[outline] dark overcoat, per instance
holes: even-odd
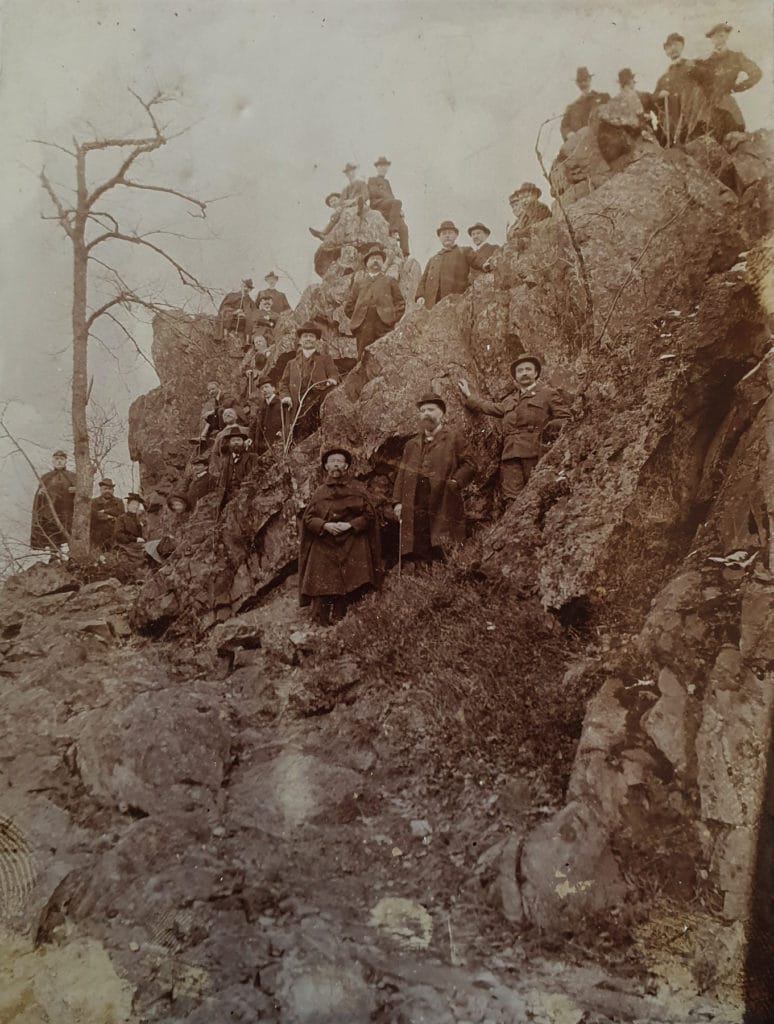
[[[218,508],[222,509],[240,487],[243,481],[255,471],[259,461],[258,456],[253,453],[243,451],[235,458],[231,452],[226,452],[222,457],[222,463],[218,480]]]
[[[431,526],[431,542],[434,547],[442,547],[466,540],[466,526],[462,490],[475,476],[475,468],[468,444],[462,435],[442,426],[431,442],[427,442],[423,433],[413,436],[406,444],[393,489],[393,503],[401,503],[401,555],[413,553],[415,544],[414,529],[416,489],[423,465],[423,455],[428,447],[424,461],[424,474],[430,481],[429,509]]]
[[[271,298],[272,302],[272,313],[276,315],[292,309],[286,295],[277,289],[273,288],[267,288],[258,292],[255,302],[258,306],[262,298]]]
[[[380,320],[387,326],[392,326],[399,321],[405,311],[405,301],[396,280],[383,273],[373,276],[366,274],[362,279],[353,282],[345,306],[345,312],[350,319],[350,326],[354,332],[363,324],[369,309],[375,309]]]
[[[114,495],[92,497],[91,512],[90,538],[92,546],[101,549],[108,549],[114,544],[116,520],[125,513],[125,507],[123,501]]]
[[[471,277],[477,276],[484,271],[484,266],[488,260],[497,254],[500,250],[500,246],[493,243],[484,242],[478,247],[466,247],[465,251],[468,263],[471,273]]]
[[[270,445],[276,441],[282,439],[283,431],[283,422],[281,400],[276,394],[270,403],[263,402],[258,412],[253,441],[258,451],[263,451]]]
[[[340,483],[325,483],[316,489],[307,506],[302,520],[299,558],[299,599],[302,606],[310,603],[311,598],[325,596],[345,596],[367,585],[378,586],[381,568],[379,534],[376,509],[364,485],[358,481],[345,480]],[[353,529],[336,537],[324,531],[324,527],[327,522],[349,522]]]
[[[417,288],[416,299],[423,298],[427,309],[432,308],[438,301],[451,294],[460,294],[467,289],[469,277],[469,268],[465,250],[456,245],[449,249],[442,249],[429,260]]]
[[[278,389],[280,397],[290,397],[292,402],[290,417],[294,417],[300,401],[312,384],[321,384],[329,378],[338,382],[338,372],[332,358],[325,353],[315,352],[308,360],[300,350],[297,355],[286,364]],[[315,387],[306,398],[307,404],[323,395],[325,390],[321,387]]]
[[[35,550],[44,550],[52,546],[67,543],[72,524],[74,505],[75,474],[65,469],[52,469],[41,476],[39,485],[33,501],[30,546]],[[55,511],[62,528],[58,525],[54,516]]]
[[[134,546],[138,538],[144,537],[142,518],[136,513],[126,511],[116,520],[115,531],[115,543],[121,545],[129,545]]]
[[[609,94],[592,90],[587,94],[582,94],[573,102],[566,107],[560,126],[562,139],[566,140],[570,134],[588,125],[593,110],[598,106],[610,100]]]
[[[538,382],[534,388],[523,392],[520,388],[508,395],[500,402],[494,402],[472,396],[463,400],[468,408],[503,419],[503,438],[502,461],[520,458],[537,458],[542,454],[541,439],[543,429],[550,420],[568,419],[570,413],[565,401],[558,391]]]

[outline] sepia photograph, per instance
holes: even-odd
[[[0,7],[0,310],[0,1024],[773,1024],[774,1014],[774,24],[771,0],[297,0],[70,0],[4,0]]]

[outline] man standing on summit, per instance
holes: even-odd
[[[442,247],[429,261],[421,278],[416,293],[417,304],[429,309],[447,295],[464,293],[468,285],[469,269],[466,252],[456,244],[459,232],[453,222],[448,220],[442,222],[437,231]]]
[[[563,115],[560,127],[562,138],[565,142],[570,135],[588,125],[591,114],[595,107],[610,100],[609,94],[597,92],[591,89],[591,80],[592,76],[587,67],[581,67],[577,68],[576,83],[581,94],[575,101],[567,106]]]
[[[408,231],[402,209],[402,202],[394,197],[390,182],[386,177],[387,171],[391,164],[386,157],[380,156],[374,165],[378,174],[368,179],[368,187],[371,209],[380,212],[387,222],[390,234],[398,237],[402,253],[406,258],[409,254]]]

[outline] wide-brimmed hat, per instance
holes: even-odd
[[[126,497],[127,504],[132,501],[136,501],[140,503],[145,507],[146,506],[146,502],[141,495],[135,492],[129,492]]]
[[[347,173],[352,170],[356,170],[358,168],[357,164],[348,161],[344,168],[342,173]]]
[[[467,230],[468,235],[471,236],[474,230],[480,230],[484,232],[488,235],[492,234],[491,233],[490,229],[480,222],[476,222],[476,223],[470,226]]]
[[[298,338],[305,333],[313,333],[319,341],[322,337],[322,329],[319,325],[312,321],[308,321],[296,329],[296,337]]]
[[[516,368],[521,364],[526,363],[531,363],[535,368],[538,378],[542,371],[542,365],[537,356],[525,354],[520,356],[511,363],[510,371],[512,376],[514,376]]]
[[[446,410],[446,403],[439,395],[432,393],[427,393],[420,397],[420,398],[416,403],[417,408],[421,408],[422,405],[429,404],[434,404],[440,408],[445,414]]]
[[[678,33],[673,32],[668,35],[663,44],[664,48],[672,42],[679,42],[682,44],[686,43],[684,37]]]
[[[351,452],[344,448],[336,446],[325,450],[321,456],[321,464],[322,468],[325,468],[325,463],[330,456],[334,454],[340,454],[344,456],[347,461],[348,468],[352,463],[354,458]]]
[[[274,271],[270,271],[265,275],[264,280],[266,280],[267,281],[271,279],[278,280],[278,276]]]
[[[340,192],[331,192],[326,196],[324,201],[326,205],[329,205],[330,200],[335,198],[338,199],[340,198],[341,194]]]
[[[436,232],[439,236],[441,232],[445,230],[452,230],[458,234],[459,234],[459,230],[453,222],[449,220],[444,220],[439,226]]]
[[[509,201],[520,196],[528,194],[533,194],[539,197],[542,193],[541,189],[533,182],[525,181],[509,196]]]
[[[60,449],[52,452],[52,458],[61,457],[67,458],[68,456],[66,452]]]
[[[247,286],[248,289],[252,289],[254,286],[253,282],[251,278],[247,278],[242,280],[242,284],[246,286]]]
[[[583,81],[588,81],[593,77],[586,66],[581,66],[577,68],[576,75],[575,79],[576,83]]]
[[[374,163],[374,167],[385,166],[391,166],[391,162],[384,156],[380,156]]]
[[[104,478],[99,481],[99,487],[107,487],[111,488],[111,489],[115,487],[114,482],[109,478]]]
[[[711,38],[716,34],[720,32],[729,33],[733,31],[733,27],[727,22],[715,24],[709,31],[705,33],[705,38]]]
[[[380,244],[377,243],[369,245],[362,254],[362,258],[365,264],[371,256],[377,255],[381,256],[383,260],[386,259],[386,251]]]

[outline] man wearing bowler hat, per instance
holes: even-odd
[[[267,298],[271,300],[271,311],[275,317],[282,313],[291,309],[291,307],[285,294],[277,289],[278,277],[274,271],[271,271],[265,275],[267,287],[258,292],[256,298],[259,308],[262,299]]]
[[[363,255],[366,273],[361,279],[353,281],[344,307],[357,342],[358,359],[362,359],[367,347],[391,330],[405,313],[405,300],[396,280],[384,273],[385,250],[377,244],[369,247]]]
[[[368,189],[371,209],[380,212],[387,222],[390,233],[398,238],[403,255],[407,257],[409,253],[409,245],[408,232],[402,209],[402,202],[395,198],[389,181],[386,176],[391,163],[386,157],[380,156],[374,164],[377,174],[368,179]]]
[[[344,209],[357,207],[358,216],[362,216],[369,198],[368,186],[365,181],[357,177],[358,165],[348,161],[343,170],[343,174],[347,177],[348,183],[340,194],[340,209]]]
[[[501,486],[503,498],[510,502],[523,490],[541,454],[542,435],[548,424],[556,425],[569,417],[569,411],[561,395],[555,390],[539,382],[542,367],[539,359],[531,355],[521,355],[511,364],[511,372],[517,388],[501,402],[494,402],[473,396],[467,380],[461,379],[458,384],[465,406],[474,411],[503,419],[503,446],[501,458]]]
[[[285,436],[293,435],[296,440],[311,433],[319,424],[319,407],[328,389],[338,384],[339,378],[335,364],[330,356],[319,348],[322,337],[322,330],[316,323],[309,321],[297,329],[298,351],[295,357],[286,363],[279,385],[280,400],[285,410]]]
[[[91,521],[90,532],[91,546],[98,550],[108,550],[114,545],[116,521],[125,513],[124,501],[114,495],[114,482],[109,478],[105,478],[99,481],[99,495],[93,498],[91,504]]]
[[[323,625],[329,625],[341,618],[349,605],[364,593],[378,585],[381,572],[381,561],[377,512],[364,484],[349,477],[353,457],[349,450],[334,446],[322,454],[321,466],[325,476],[324,482],[314,491],[304,512],[301,528],[299,559],[299,599],[302,606],[311,604],[313,621]]]
[[[761,80],[762,74],[760,67],[741,52],[728,49],[728,41],[734,29],[730,24],[724,22],[714,25],[705,35],[712,42],[713,50],[709,57],[695,62],[691,75],[704,91],[712,110],[712,132],[720,140],[730,131],[745,131],[745,122],[741,110],[732,95],[749,90]],[[740,73],[746,77],[738,82]]]
[[[458,230],[452,221],[447,220],[442,222],[436,232],[441,244],[440,251],[430,258],[419,283],[416,294],[417,303],[429,309],[447,295],[463,293],[467,289],[469,278],[469,268],[465,251],[457,245]]]
[[[506,235],[508,242],[517,244],[517,251],[522,251],[527,245],[531,236],[531,230],[534,225],[551,217],[551,212],[548,206],[540,201],[541,189],[535,184],[531,182],[524,182],[520,187],[512,192],[509,198],[509,203],[515,220],[508,225]]]
[[[491,231],[483,223],[477,222],[467,229],[473,245],[465,249],[471,281],[484,274],[493,272],[495,266],[494,257],[500,251],[500,247],[488,241]]]
[[[595,107],[609,100],[609,94],[594,91],[591,87],[592,76],[587,67],[578,67],[576,75],[576,83],[581,94],[575,101],[567,106],[561,121],[560,129],[563,141],[573,133],[588,125],[591,114]]]
[[[222,443],[224,451],[218,482],[218,509],[221,510],[234,495],[245,479],[255,471],[259,458],[248,450],[249,431],[244,427],[234,423],[223,432]]]
[[[466,439],[445,425],[446,404],[440,396],[428,392],[416,402],[419,411],[420,431],[406,443],[393,490],[394,511],[401,524],[400,554],[402,559],[426,563],[443,559],[450,544],[463,542],[466,536],[466,526],[462,492],[475,475],[475,467]]]

